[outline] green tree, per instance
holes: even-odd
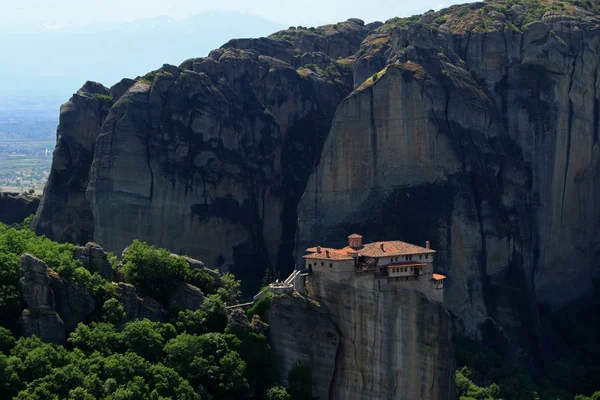
[[[102,308],[103,319],[108,322],[117,325],[121,323],[125,320],[126,314],[123,306],[120,301],[115,298],[106,300]]]
[[[240,289],[240,281],[235,279],[234,275],[230,273],[227,273],[221,276],[221,287],[217,291],[217,293],[222,299],[226,304],[234,304],[239,298],[241,292]]]
[[[249,388],[246,378],[246,365],[237,351],[241,343],[235,336],[218,333],[209,333],[199,336],[182,334],[168,342],[165,347],[166,363],[189,380],[191,384],[203,387],[209,395],[219,398],[232,397],[236,398],[243,397]]]
[[[96,400],[96,397],[95,397],[84,389],[85,388],[79,387],[72,390],[70,390],[68,399],[71,400]]]
[[[75,346],[89,353],[96,351],[106,354],[122,351],[124,348],[124,342],[122,333],[118,331],[114,325],[110,323],[98,322],[94,322],[87,325],[80,322],[77,327],[70,335],[68,341]]]
[[[124,263],[122,271],[128,282],[133,284],[140,289],[143,293],[163,302],[168,300],[179,285],[187,280],[190,276],[190,267],[188,262],[182,257],[173,257],[167,249],[157,249],[153,246],[149,246],[144,242],[135,240],[123,256]]]
[[[199,268],[191,269],[191,276],[189,282],[193,285],[201,289],[204,294],[207,295],[213,294],[216,290],[217,286],[214,277],[207,271],[203,269]]]
[[[123,331],[123,337],[126,347],[130,350],[150,361],[157,361],[162,355],[162,351],[165,343],[176,335],[175,328],[170,324],[164,324],[160,322],[154,322],[147,319],[143,319],[127,323]]]
[[[219,295],[212,295],[207,298],[197,310],[184,310],[179,313],[175,320],[175,324],[177,331],[181,333],[186,332],[192,334],[201,334],[211,332],[222,332],[227,325],[228,319],[224,304]]]
[[[292,400],[292,398],[288,392],[287,391],[285,387],[278,385],[277,385],[268,389],[266,393],[266,400]]]
[[[13,348],[15,344],[15,340],[12,335],[10,331],[2,327],[0,327],[0,353],[3,353],[8,354],[9,350]]]
[[[269,268],[267,268],[263,277],[262,282],[262,287],[268,286],[269,284],[273,282],[272,276],[271,272]]]

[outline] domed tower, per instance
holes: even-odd
[[[362,241],[363,237],[360,235],[355,233],[348,236],[349,243],[349,247],[355,250],[362,248]]]

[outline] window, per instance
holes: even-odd
[[[321,262],[321,265],[324,266],[324,262]]]
[[[331,263],[330,262],[329,267],[332,268],[333,264]]]
[[[429,255],[430,254],[426,254],[425,258],[426,257],[427,260]]]
[[[422,259],[422,255],[423,254],[419,255],[419,258]]]

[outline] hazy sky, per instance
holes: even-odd
[[[406,16],[458,3],[460,1],[442,0],[424,0],[420,1],[400,0],[380,0],[373,2],[362,0],[232,0],[222,1],[190,0],[26,0],[13,1],[1,0],[0,25],[43,26],[54,28],[66,25],[85,25],[97,23],[126,21],[162,15],[166,15],[178,18],[185,18],[200,12],[210,10],[225,10],[243,12],[264,17],[274,21],[292,25],[315,25],[344,20],[350,17],[358,17],[368,22],[376,20],[384,20],[394,16]]]

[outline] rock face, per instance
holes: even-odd
[[[399,239],[420,244],[430,239],[437,252],[436,269],[448,276],[445,286],[445,305],[456,315],[459,328],[519,360],[539,360],[545,349],[537,312],[538,302],[559,306],[571,299],[591,293],[592,276],[599,274],[595,258],[600,250],[599,165],[596,77],[598,57],[598,16],[572,5],[559,13],[550,9],[539,22],[527,26],[524,22],[531,10],[495,12],[503,4],[491,2],[459,6],[422,16],[420,21],[390,20],[367,37],[355,59],[356,90],[339,105],[317,169],[312,175],[299,206],[298,255],[307,247],[317,244],[341,245],[349,232],[360,231],[367,241]]]
[[[48,273],[46,264],[42,261],[28,254],[24,254],[21,258],[21,273],[20,286],[24,302],[28,307],[22,312],[20,323],[23,332],[23,336],[27,337],[33,335],[39,336],[41,340],[48,342],[59,344],[65,340],[66,335],[64,322],[56,311],[56,307],[54,293],[50,287],[51,279]]]
[[[113,280],[113,271],[112,266],[108,258],[107,254],[102,247],[95,243],[89,241],[85,246],[76,248],[74,252],[74,257],[82,262],[84,267],[91,272],[96,272],[103,278],[109,281],[109,282]]]
[[[27,217],[35,213],[40,203],[40,197],[32,195],[6,192],[0,193],[0,222],[9,225],[22,222]]]
[[[339,332],[324,308],[307,300],[301,296],[281,295],[272,299],[268,320],[270,326],[269,331],[269,340],[276,355],[277,368],[279,372],[278,379],[286,384],[288,375],[294,365],[299,362],[308,364],[312,366],[313,395],[321,399],[329,399],[332,382],[336,369],[336,357],[339,344]]]
[[[46,265],[42,260],[25,253],[21,258],[21,274],[20,287],[23,299],[28,307],[22,312],[21,320],[24,336],[37,335],[44,341],[62,344],[66,338],[66,333],[74,330],[79,322],[85,321],[88,316],[95,310],[96,302],[89,290],[76,284],[66,282],[54,272],[49,273]]]
[[[344,283],[320,282],[311,278],[307,286],[311,297],[317,300],[318,304],[299,295],[283,295],[273,299],[269,316],[270,330],[270,339],[276,354],[283,382],[296,362],[303,362],[312,366],[313,380],[313,395],[323,399],[455,399],[453,357],[451,341],[451,321],[449,313],[440,305],[430,301],[417,291],[401,288],[392,284],[379,286],[374,279]]]
[[[28,254],[24,254],[21,258],[21,272],[20,287],[23,299],[27,306],[35,308],[42,308],[50,310],[54,310],[55,306],[55,300],[53,291],[50,288],[51,279],[48,273],[46,264],[41,260]]]
[[[52,173],[47,186],[45,198],[35,221],[36,230],[58,240],[82,243],[93,240],[112,252],[119,252],[136,238],[202,259],[212,268],[235,269],[240,275],[264,272],[265,266],[283,262],[289,270],[293,265],[292,251],[296,226],[296,208],[309,175],[316,164],[335,109],[352,88],[352,75],[348,60],[340,61],[357,51],[368,30],[360,20],[350,20],[343,23],[314,30],[283,31],[270,38],[233,40],[207,57],[187,60],[180,67],[166,66],[137,80],[133,86],[107,89],[100,85],[86,84],[62,109]],[[302,56],[308,54],[304,61],[323,62],[320,66],[310,63],[303,67]],[[109,112],[106,100],[108,95],[116,101]]]
[[[61,106],[56,146],[49,178],[46,185],[42,202],[33,221],[33,229],[39,234],[44,234],[57,241],[83,244],[94,239],[93,220],[88,201],[85,196],[88,183],[89,170],[93,157],[94,146],[102,124],[115,100],[124,92],[125,86],[133,84],[132,80],[123,80],[111,89],[94,82],[88,82],[66,103]]]
[[[124,81],[110,90],[90,82],[63,107],[51,176],[35,222],[36,230],[58,240],[95,241],[112,251],[120,251],[135,238],[204,260],[208,267],[235,271],[239,277],[262,275],[267,265],[291,270],[296,232],[296,257],[315,243],[338,246],[351,231],[360,231],[367,241],[397,239],[418,243],[429,240],[438,251],[436,269],[446,275],[446,305],[457,318],[459,328],[517,359],[538,361],[545,346],[537,312],[539,302],[557,307],[591,292],[600,253],[600,179],[598,62],[599,20],[595,3],[513,4],[492,1],[455,6],[415,17],[370,24],[355,19],[314,29],[289,29],[265,38],[232,40],[206,57],[186,60],[178,67],[166,66],[134,81]],[[111,107],[104,101],[111,95],[116,101]]]
[[[21,315],[20,324],[24,338],[35,335],[45,342],[57,344],[63,344],[66,338],[65,327],[63,322],[59,315],[55,311],[26,308]]]
[[[56,305],[56,310],[64,322],[66,331],[71,332],[76,328],[79,323],[85,321],[88,316],[93,313],[96,308],[96,301],[93,295],[88,289],[72,283],[65,281],[56,274],[51,275],[51,289],[54,294]]]
[[[183,284],[177,288],[175,292],[169,300],[169,307],[173,309],[184,309],[195,310],[199,308],[204,301],[205,297],[202,291],[198,288],[192,285],[188,284]]]
[[[158,301],[148,297],[140,297],[137,292],[135,286],[121,282],[117,284],[117,290],[119,295],[119,299],[123,306],[126,314],[126,319],[129,321],[137,319],[142,319],[146,318],[153,321],[162,321],[166,320],[167,312]]]

